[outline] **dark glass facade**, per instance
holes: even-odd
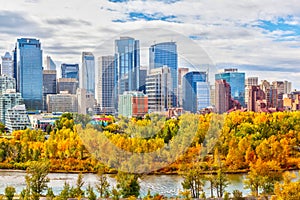
[[[77,64],[65,64],[65,63],[61,65],[61,68],[62,78],[74,78],[78,80],[79,82],[79,65]]]
[[[43,90],[42,92],[43,84],[43,75],[42,58],[42,54],[41,45],[40,41],[36,39],[26,38],[22,38],[17,40],[16,49],[16,67],[17,69],[15,73],[16,75],[17,91],[20,92],[24,100],[25,105],[28,110],[43,110],[43,105],[42,101],[43,97]]]
[[[228,72],[220,73],[215,75],[215,80],[225,80],[230,85],[231,89],[231,96],[234,100],[238,100],[239,101],[241,105],[245,107],[245,73],[238,72],[236,71],[231,71],[233,72]]]

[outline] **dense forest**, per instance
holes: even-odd
[[[13,132],[11,136],[3,135],[0,139],[0,168],[11,169],[26,169],[32,161],[38,161],[47,160],[50,164],[50,171],[67,171],[96,172],[104,168],[106,173],[116,173],[120,170],[136,174],[159,173],[177,173],[182,174],[186,177],[196,177],[188,173],[203,174],[207,176],[213,174],[217,176],[220,172],[225,173],[249,172],[245,184],[257,196],[260,187],[266,193],[275,189],[280,192],[285,185],[276,185],[276,181],[283,180],[288,184],[291,180],[283,176],[283,171],[299,168],[300,158],[300,112],[257,113],[251,112],[242,112],[238,111],[223,115],[209,114],[203,115],[185,114],[176,119],[170,119],[157,115],[147,115],[143,118],[129,118],[120,117],[116,118],[109,116],[108,124],[100,123],[94,123],[90,116],[76,115],[69,113],[63,114],[61,118],[55,122],[54,126],[48,127],[46,132],[28,129]],[[190,188],[187,183],[186,188]]]

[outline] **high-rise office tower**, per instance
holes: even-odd
[[[149,112],[159,112],[166,111],[170,108],[172,108],[172,81],[171,76],[172,76],[170,68],[166,66],[162,66],[164,67],[153,69],[152,68],[147,76],[146,83],[146,93],[148,97],[148,106]]]
[[[182,80],[183,98],[183,106],[184,110],[194,113],[204,108],[206,108],[210,106],[210,101],[209,84],[207,80],[207,73],[205,72],[190,72],[186,74],[185,74]]]
[[[117,103],[116,100],[117,85],[115,85],[116,81],[116,76],[115,63],[114,56],[103,56],[98,58],[98,73],[97,94],[97,102],[99,105],[102,112],[106,114],[115,114],[116,110]]]
[[[290,94],[292,90],[292,83],[287,81],[284,81],[284,94]]]
[[[259,106],[257,106],[261,104],[257,104],[257,101],[261,101],[265,100],[265,93],[260,88],[260,86],[256,86],[258,85],[254,86],[250,86],[249,88],[248,99],[247,110],[250,111],[259,112],[260,110]]]
[[[5,75],[9,77],[13,77],[14,74],[13,63],[12,57],[9,52],[6,52],[4,56],[0,57],[2,58],[1,75]]]
[[[220,114],[221,114],[228,111],[231,107],[231,89],[230,85],[226,82],[227,81],[222,79],[220,80],[216,80],[215,83],[215,104],[216,112]]]
[[[183,106],[183,93],[182,82],[183,76],[189,72],[189,68],[179,68],[178,71],[178,88],[177,92],[178,102],[178,106],[181,107]]]
[[[17,63],[16,78],[17,87],[17,91],[20,92],[24,100],[25,106],[26,104],[27,109],[32,110],[39,110],[43,109],[43,90],[42,92],[43,84],[43,76],[42,55],[41,44],[39,40],[35,39],[27,38],[22,38],[17,40],[16,48],[15,53],[16,51],[16,58],[15,62]]]
[[[61,72],[62,78],[74,78],[78,80],[79,82],[79,65],[77,64],[69,64],[63,63],[61,66]]]
[[[147,71],[147,67],[140,67],[139,78],[139,84],[140,88],[139,86],[139,91],[142,91],[145,95],[146,93],[146,85]]]
[[[124,91],[137,91],[139,88],[139,81],[140,59],[140,53],[139,40],[135,40],[134,38],[126,37],[121,37],[120,39],[115,41],[115,68],[117,72],[116,75],[117,94],[120,95],[124,93]],[[118,102],[117,100],[116,98],[116,102]]]
[[[86,92],[95,95],[95,60],[94,55],[90,52],[83,52],[82,55],[82,64],[81,66],[79,76],[80,74],[80,78],[79,85],[80,83],[80,88],[86,89]]]
[[[149,49],[149,65],[150,70],[152,69],[159,68],[163,66],[167,66],[170,68],[171,72],[172,83],[171,87],[172,95],[172,105],[173,107],[177,107],[177,103],[178,99],[177,98],[178,78],[178,63],[177,46],[175,42],[162,42],[164,43],[160,43],[152,45]]]
[[[50,56],[47,56],[46,59],[46,69],[44,70],[56,70],[56,65]]]
[[[245,104],[248,105],[249,97],[250,93],[249,95],[249,92],[251,88],[251,86],[258,86],[258,77],[247,77],[245,81]]]
[[[47,110],[46,103],[46,98],[48,94],[56,94],[57,92],[57,77],[56,70],[43,70],[43,109],[46,110]]]
[[[245,106],[245,73],[238,72],[238,70],[236,69],[225,69],[223,73],[216,74],[215,76],[215,80],[226,80],[226,82],[230,85],[231,89],[231,96],[234,100],[238,100],[241,105],[244,106]]]

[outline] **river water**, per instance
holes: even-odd
[[[152,195],[157,193],[169,197],[173,197],[179,194],[182,189],[181,183],[183,180],[181,176],[177,175],[147,175],[139,179],[141,187],[140,193],[142,197],[146,195],[149,189]],[[0,194],[4,194],[4,190],[6,186],[12,186],[16,188],[16,192],[19,193],[26,187],[25,178],[26,173],[23,171],[16,171],[0,170]],[[47,186],[51,187],[56,195],[60,193],[64,184],[64,182],[68,182],[71,186],[75,186],[78,174],[63,173],[51,173],[47,176],[51,179]],[[230,181],[230,185],[225,190],[231,193],[234,190],[239,190],[243,192],[243,195],[247,195],[250,194],[250,190],[244,189],[243,182],[246,176],[245,174],[229,174],[228,177]],[[83,188],[86,188],[89,184],[94,187],[98,177],[94,174],[83,174],[85,183]],[[111,186],[116,186],[116,182],[112,175],[108,175],[108,180]],[[210,196],[210,192],[208,183],[205,183],[204,191],[207,197]]]

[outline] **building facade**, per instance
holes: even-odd
[[[115,85],[117,85],[116,90],[116,94],[121,95],[126,91],[138,91],[139,87],[139,81],[140,59],[140,53],[139,40],[135,40],[134,38],[126,37],[121,37],[120,39],[115,41],[115,68],[116,72]],[[118,102],[116,99],[116,103]]]
[[[206,108],[210,106],[210,102],[209,85],[207,80],[207,76],[206,72],[189,72],[183,76],[182,84],[183,94],[183,109],[190,112],[195,113],[200,110],[204,108]]]
[[[6,92],[6,90],[11,89],[9,90],[13,89],[11,90],[16,90],[16,83],[14,78],[12,77],[7,76],[5,75],[1,75],[0,78],[0,95]]]
[[[42,58],[42,54],[41,45],[40,41],[36,39],[26,38],[22,38],[17,40],[16,49],[16,58],[15,62],[17,63],[16,75],[17,91],[21,93],[25,104],[28,110],[43,110],[43,75]]]
[[[9,52],[6,52],[4,56],[0,57],[2,58],[1,75],[5,75],[9,77],[13,77],[14,75],[14,70],[13,61],[12,57]]]
[[[119,115],[121,115],[127,117],[142,117],[146,114],[148,113],[148,98],[143,92],[133,91],[126,91],[128,92],[124,92],[124,94],[119,96],[119,106],[118,111],[119,109]]]
[[[250,86],[249,89],[248,95],[248,99],[247,110],[250,111],[259,112],[261,107],[259,102],[265,100],[265,93],[260,88],[260,86]]]
[[[220,79],[222,80],[216,80],[215,83],[215,108],[217,113],[221,114],[227,112],[231,107],[230,102],[231,104],[231,88],[229,84],[224,80]]]
[[[170,108],[172,107],[172,81],[171,76],[172,76],[170,68],[166,66],[163,66],[163,67],[155,69],[150,70],[149,74],[147,75],[146,84],[146,93],[148,97],[148,106],[149,112],[162,112],[166,111]]]
[[[78,112],[78,107],[76,94],[70,94],[66,92],[62,92],[64,93],[56,94],[51,94],[47,95],[47,105],[48,111],[49,113],[56,112]]]
[[[23,104],[24,103],[20,93],[17,93],[15,89],[8,89],[8,90],[0,95],[0,119],[2,123],[6,123],[5,116],[6,118],[6,114],[8,110],[8,109],[12,109],[14,106]]]
[[[5,124],[8,129],[8,130],[10,133],[16,130],[22,130],[30,127],[31,126],[30,122],[26,109],[25,104],[21,104],[23,105],[17,105],[12,108],[7,110],[5,120]]]
[[[47,56],[46,59],[46,69],[44,70],[56,70],[56,65],[50,56]]]
[[[249,93],[252,86],[258,86],[258,77],[247,77],[245,83],[245,104],[248,105],[249,97],[250,94]]]
[[[117,105],[116,98],[117,87],[116,82],[116,78],[115,61],[114,56],[103,56],[98,58],[98,73],[97,94],[97,102],[100,108],[99,108],[103,113],[108,114],[115,114],[116,112]]]
[[[177,95],[178,81],[178,63],[177,46],[175,42],[162,42],[164,43],[160,43],[152,45],[149,49],[149,69],[151,70],[157,68],[163,67],[164,66],[168,66],[170,69],[171,73],[172,85],[171,83],[172,93],[172,105],[173,107],[177,107],[178,101]]]
[[[78,82],[79,80],[79,65],[77,64],[67,64],[65,63],[61,65],[61,77],[64,78],[73,78],[77,79]]]
[[[231,97],[235,100],[239,101],[240,104],[245,107],[245,73],[238,72],[238,70],[236,69],[225,69],[223,73],[216,74],[215,76],[215,80],[224,80],[230,85],[231,91]]]
[[[56,94],[57,92],[57,77],[56,70],[43,70],[43,110],[47,110],[46,101],[46,96],[49,94]]]
[[[85,89],[87,93],[90,93],[94,95],[95,97],[95,60],[94,55],[90,52],[83,52],[82,55],[82,64],[81,66],[79,76],[80,74],[80,82],[79,80],[80,88],[81,88]]]
[[[57,92],[58,94],[64,91],[66,91],[70,94],[76,94],[76,91],[79,85],[78,80],[74,78],[59,78],[57,81]]]

